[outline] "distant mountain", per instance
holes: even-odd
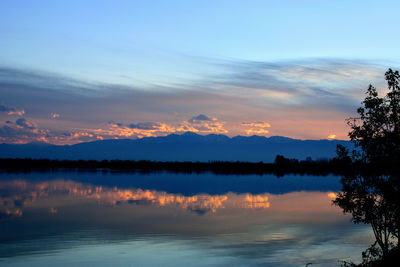
[[[334,140],[300,140],[277,136],[268,137],[258,136],[238,136],[231,138],[227,136],[212,134],[203,136],[190,132],[179,135],[173,134],[162,137],[150,137],[138,139],[104,140],[61,146],[37,143],[21,145],[5,144],[0,144],[0,158],[37,158],[82,160],[100,160],[107,159],[136,160],[175,161],[230,161],[273,162],[277,154],[290,158],[305,159],[309,157],[316,159],[331,158],[335,156],[336,145],[341,144],[347,147],[352,147],[350,141]]]

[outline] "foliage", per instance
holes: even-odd
[[[356,145],[362,149],[362,159],[369,163],[384,166],[391,166],[399,162],[400,150],[400,88],[399,84],[400,78],[399,72],[389,69],[385,74],[388,85],[389,92],[383,97],[379,97],[376,88],[370,85],[366,92],[367,96],[362,103],[363,107],[357,108],[358,118],[351,118],[347,119],[347,123],[352,129],[349,133],[349,137]]]
[[[176,173],[197,173],[212,172],[216,174],[256,174],[260,175],[267,174],[273,174],[280,176],[287,174],[298,174],[323,175],[334,174],[341,175],[345,173],[345,170],[349,169],[349,163],[336,159],[328,161],[324,160],[316,160],[308,159],[304,161],[299,161],[296,159],[290,159],[278,154],[274,163],[252,162],[233,162],[221,161],[199,162],[162,162],[158,161],[104,160],[100,161],[90,160],[60,160],[38,159],[0,159],[0,172],[27,172],[40,170],[41,171],[54,171],[68,169],[83,171],[95,171],[100,170],[103,172],[111,171],[147,173],[164,171]],[[364,165],[357,168],[358,169],[364,168]]]
[[[387,261],[390,255],[398,255],[392,251],[398,251],[399,243],[400,210],[399,177],[400,155],[400,88],[399,84],[400,78],[399,72],[390,69],[384,74],[388,84],[388,93],[383,97],[379,97],[376,88],[370,85],[367,90],[367,95],[362,103],[363,107],[357,108],[358,118],[348,118],[347,122],[351,129],[349,136],[357,148],[350,157],[348,151],[343,147],[337,147],[337,159],[343,162],[353,161],[353,164],[366,164],[370,167],[361,173],[355,174],[348,173],[342,180],[343,188],[333,203],[342,208],[344,213],[351,213],[353,222],[356,223],[371,224],[376,240],[374,244],[363,253],[363,262],[361,266],[375,266],[379,262]]]

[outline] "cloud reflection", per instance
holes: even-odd
[[[65,195],[80,198],[96,200],[100,205],[115,206],[124,204],[149,205],[161,207],[172,206],[178,207],[182,209],[194,212],[201,215],[209,212],[214,213],[221,209],[227,208],[252,209],[264,209],[270,207],[269,198],[267,194],[260,194],[256,195],[248,194],[237,194],[231,193],[220,195],[199,194],[191,196],[186,196],[178,194],[174,194],[161,191],[137,189],[121,189],[117,187],[112,188],[79,183],[71,181],[60,180],[41,182],[33,182],[22,180],[14,180],[10,181],[0,182],[0,213],[4,216],[21,216],[23,212],[23,208],[32,204],[40,199]],[[57,207],[51,207],[48,213],[57,213]]]
[[[37,178],[30,180],[11,180],[7,178],[0,180],[0,192],[1,234],[2,240],[10,240],[14,242],[0,252],[7,257],[27,252],[20,247],[8,249],[17,242],[32,240],[31,251],[48,254],[47,248],[58,249],[63,246],[79,243],[78,250],[82,248],[81,244],[89,241],[92,248],[94,238],[104,245],[104,240],[112,240],[115,247],[115,240],[130,241],[138,239],[149,240],[149,233],[157,238],[157,243],[166,236],[168,245],[182,237],[191,244],[199,244],[196,239],[201,236],[212,242],[205,243],[214,250],[206,255],[222,251],[236,260],[245,259],[258,260],[250,263],[264,263],[267,256],[273,262],[301,262],[309,259],[316,263],[314,255],[322,255],[322,259],[327,259],[320,250],[332,249],[332,244],[339,244],[337,248],[342,248],[343,244],[347,244],[346,250],[329,253],[328,259],[332,262],[346,255],[360,255],[359,251],[354,254],[354,244],[369,244],[370,240],[362,241],[353,232],[355,226],[349,222],[350,217],[342,215],[341,210],[331,204],[332,192],[312,192],[300,191],[281,194],[241,194],[231,193],[211,195],[207,194],[184,195],[179,193],[174,194],[162,191],[101,185],[62,179],[54,180],[41,180]],[[150,251],[154,254],[154,246],[149,246]],[[96,251],[96,257],[103,254]],[[180,246],[179,251],[180,258],[182,250]],[[306,256],[310,252],[315,254]]]

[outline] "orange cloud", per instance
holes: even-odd
[[[269,133],[269,130],[265,129],[271,127],[271,126],[269,123],[260,121],[255,121],[257,122],[244,122],[240,124],[245,127],[250,127],[250,129],[246,129],[245,131],[247,135],[264,135]]]
[[[217,120],[219,119],[213,117],[209,117],[203,114],[200,114],[200,115],[193,117],[187,121],[185,121],[180,125],[185,127],[186,128],[191,128],[195,130],[192,132],[208,133],[225,134],[229,131],[224,128],[225,122],[221,122]]]
[[[200,131],[188,123],[186,122],[182,122],[184,123],[180,123],[176,129],[177,132],[188,132],[188,131],[197,133],[198,132]]]
[[[228,133],[228,130],[224,129],[224,124],[223,122],[219,122],[213,121],[215,122],[209,122],[203,123],[200,127],[196,128],[200,131],[199,132],[207,133],[211,133],[224,134]]]
[[[269,133],[269,131],[265,129],[261,128],[257,129],[250,129],[246,130],[246,134],[249,135],[261,135]]]
[[[264,128],[268,128],[272,126],[270,124],[266,122],[262,122],[258,121],[259,122],[243,122],[242,125],[244,126],[255,127]]]
[[[113,136],[122,137],[135,137],[139,138],[146,137],[153,137],[163,135],[165,135],[176,132],[175,128],[171,126],[166,124],[167,123],[155,122],[152,127],[146,128],[134,128],[127,125],[110,124],[111,128],[107,130],[99,129],[95,132],[96,134]]]

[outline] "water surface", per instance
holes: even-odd
[[[78,265],[129,266],[194,266],[221,265],[304,266],[307,262],[315,266],[337,266],[340,260],[360,260],[361,251],[367,248],[372,241],[372,234],[368,226],[353,225],[349,217],[342,214],[341,210],[330,203],[340,189],[339,177],[333,176],[324,177],[287,175],[279,178],[272,175],[247,175],[181,174],[162,173],[150,174],[136,174],[100,172],[47,172],[23,174],[0,174],[0,265],[27,266],[57,265],[64,266]]]

